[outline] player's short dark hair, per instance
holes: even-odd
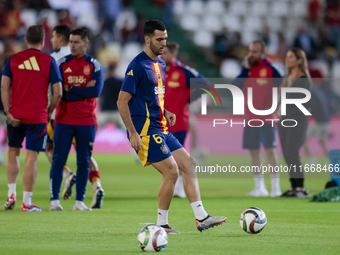
[[[84,41],[90,40],[89,39],[89,35],[87,30],[83,28],[77,28],[79,29],[72,30],[70,34],[73,35],[78,35],[82,37],[80,38]]]
[[[63,24],[64,25],[58,25],[54,27],[53,31],[55,31],[58,35],[62,36],[65,42],[68,43],[69,41],[70,34],[72,30],[71,26]]]
[[[166,29],[165,25],[160,21],[158,20],[150,20],[146,22],[143,29],[143,35],[146,36],[150,36],[154,35],[155,30],[165,31]]]
[[[176,51],[178,51],[179,48],[179,44],[175,42],[166,41],[168,42],[166,42],[166,46],[172,54],[173,53]]]
[[[252,42],[252,44],[259,43],[261,46],[261,52],[264,52],[265,50],[266,45],[264,41],[262,40],[256,40]]]
[[[27,32],[26,38],[28,43],[32,45],[36,45],[40,43],[44,38],[45,34],[45,32],[44,28],[40,25],[36,25],[34,26],[30,26]]]

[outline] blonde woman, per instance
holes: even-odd
[[[304,178],[303,167],[300,160],[299,151],[304,143],[308,126],[308,122],[309,116],[305,116],[296,106],[291,104],[292,105],[287,105],[286,111],[286,115],[281,117],[278,127],[280,140],[285,161],[290,169],[290,175],[291,189],[282,194],[283,197],[308,198],[308,191],[304,187]],[[312,86],[306,56],[303,50],[295,48],[291,48],[287,53],[285,61],[287,72],[280,87],[304,88],[310,90]],[[297,124],[295,127],[285,127],[281,124],[283,119],[292,119],[296,120]],[[293,99],[304,98],[303,93],[288,93],[286,98]],[[302,105],[307,109],[310,109],[310,101]],[[288,123],[288,120],[284,125],[292,125],[295,123]]]

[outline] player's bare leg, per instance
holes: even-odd
[[[280,186],[280,173],[273,170],[270,170],[271,185],[271,189],[270,196],[273,197],[278,197],[282,195],[281,189]],[[276,150],[276,148],[269,148],[265,150],[266,154],[268,165],[272,166],[273,168],[279,165],[279,161],[278,156]]]
[[[248,196],[258,197],[261,196],[268,196],[268,192],[264,183],[264,176],[262,170],[263,169],[260,169],[262,162],[261,154],[260,153],[260,149],[253,149],[255,150],[250,150],[251,160],[251,162],[252,166],[256,166],[257,167],[257,171],[254,172],[254,177],[255,187],[252,191],[248,193]]]
[[[26,149],[25,162],[25,166],[23,176],[23,184],[24,188],[23,201],[21,209],[21,211],[42,211],[42,208],[40,208],[34,205],[31,200],[36,179],[37,175],[37,164],[39,152]]]
[[[1,145],[0,152],[0,164],[4,164],[4,156],[6,149],[6,148],[8,141],[8,137],[6,133],[6,128],[4,131],[4,137],[5,137]]]
[[[54,151],[53,144],[49,142],[46,143],[46,148],[45,152],[48,159],[51,164],[53,163],[53,155]]]
[[[152,163],[152,164],[163,176],[161,184],[158,193],[158,211],[157,224],[163,227],[165,231],[169,234],[180,234],[179,232],[169,227],[168,222],[168,213],[170,204],[178,176],[178,168],[173,156],[168,157],[168,158],[158,162]]]
[[[13,210],[16,203],[16,182],[20,167],[19,154],[20,156],[20,148],[8,147],[8,152],[6,168],[8,185],[9,190],[8,191],[8,198],[4,206],[5,210]]]
[[[183,147],[172,152],[172,154],[178,166],[183,172],[183,177],[184,187],[187,197],[194,212],[196,220],[196,226],[199,231],[206,230],[212,227],[217,226],[221,224],[226,221],[227,217],[218,217],[210,216],[204,209],[200,194],[199,185],[196,174],[195,170],[196,166],[196,162]]]
[[[173,157],[170,157],[166,159],[152,164],[162,175],[163,176],[161,185],[160,186],[158,193],[158,203],[159,209],[164,210],[168,210],[169,208],[176,181],[177,181],[178,175],[178,168],[176,163]]]
[[[90,169],[89,180],[92,184],[93,189],[93,193],[94,193],[92,202],[90,207],[93,208],[101,208],[103,202],[104,196],[105,195],[104,192],[103,188],[101,186],[99,168],[98,170],[98,165],[96,161],[93,157],[91,157],[89,167]]]

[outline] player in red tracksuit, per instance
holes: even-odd
[[[64,84],[64,95],[57,109],[55,123],[56,121],[54,136],[54,151],[52,167],[50,172],[51,198],[51,210],[62,210],[59,199],[59,195],[63,174],[63,170],[72,142],[73,137],[75,137],[77,149],[76,201],[73,210],[92,210],[83,203],[85,194],[87,181],[89,174],[89,166],[97,123],[96,114],[96,98],[100,95],[103,85],[103,73],[101,65],[96,59],[86,54],[86,49],[89,44],[87,31],[83,29],[76,29],[71,32],[70,41],[71,54],[59,60],[59,68],[63,76]]]
[[[264,54],[265,43],[261,41],[254,41],[249,48],[249,53],[245,58],[245,63],[240,75],[235,79],[234,84],[243,89],[244,98],[248,99],[248,88],[253,88],[253,105],[255,109],[260,110],[270,109],[272,105],[272,91],[273,87],[278,87],[281,83],[283,74]],[[245,99],[245,123],[252,119],[262,120],[265,124],[261,127],[257,127],[245,126],[243,138],[243,149],[249,149],[253,166],[262,166],[262,161],[260,151],[261,142],[265,149],[268,163],[272,166],[277,166],[279,162],[276,150],[277,141],[276,140],[276,131],[271,121],[265,119],[277,119],[273,114],[269,115],[261,116],[253,114],[249,109]],[[248,194],[248,196],[268,196],[268,192],[264,183],[262,170],[254,173],[255,189]],[[271,183],[272,185],[271,196],[276,197],[281,195],[279,180],[279,173],[271,173]]]
[[[168,130],[174,135],[183,146],[189,127],[189,118],[190,114],[189,107],[191,91],[190,86],[190,78],[204,78],[204,76],[200,74],[195,70],[189,67],[184,65],[176,59],[178,53],[179,45],[176,43],[167,41],[164,53],[160,56],[166,63],[166,76],[165,99],[165,108],[176,115],[176,124],[173,126],[168,126]],[[183,186],[183,179],[180,170],[180,174],[175,186],[174,195],[183,198],[185,197],[185,192]],[[176,97],[176,101],[172,99]]]
[[[5,205],[5,210],[13,210],[16,200],[16,180],[20,169],[19,160],[20,151],[24,137],[26,140],[25,167],[23,177],[23,182],[24,190],[21,211],[42,211],[42,208],[35,206],[31,201],[37,173],[37,164],[38,156],[40,151],[45,151],[47,136],[47,123],[51,117],[51,115],[61,98],[62,94],[61,83],[62,79],[56,61],[50,56],[40,51],[44,46],[45,32],[42,26],[31,26],[28,30],[27,35],[25,38],[28,49],[13,55],[8,59],[3,73],[1,87],[1,97],[4,108],[4,112],[7,118],[7,130],[9,143],[7,167],[8,191],[8,198]],[[52,86],[53,95],[49,108],[48,105],[48,88],[50,83]]]

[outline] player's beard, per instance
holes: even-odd
[[[250,57],[248,61],[250,66],[257,66],[258,62],[260,59],[251,58]]]
[[[162,53],[159,48],[158,48],[153,44],[151,40],[150,41],[150,48],[153,53],[158,56],[159,55],[163,54]]]

